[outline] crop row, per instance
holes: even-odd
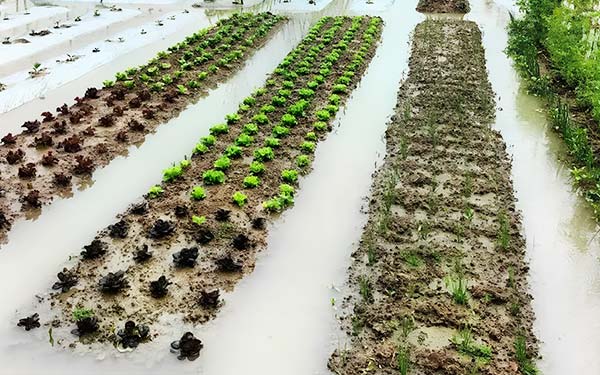
[[[217,26],[194,33],[181,42],[160,53],[145,65],[117,73],[115,79],[104,81],[104,89],[88,88],[83,97],[75,97],[75,104],[69,107],[65,104],[54,111],[43,112],[43,120],[28,121],[23,124],[24,132],[18,135],[7,134],[2,138],[0,171],[5,181],[4,194],[0,199],[0,224],[6,231],[14,219],[23,214],[18,211],[38,208],[55,196],[70,190],[76,182],[85,180],[97,168],[107,164],[118,155],[125,154],[132,144],[140,145],[148,133],[152,132],[161,124],[174,117],[190,103],[196,100],[210,88],[225,80],[241,67],[250,54],[266,41],[283,18],[269,13],[262,13],[257,15],[237,14],[218,22]]]
[[[213,126],[209,134],[200,139],[191,156],[165,170],[162,183],[152,187],[144,199],[134,204],[113,224],[101,232],[84,249],[73,268],[61,272],[54,288],[60,290],[50,298],[52,304],[63,312],[62,324],[79,324],[79,319],[70,316],[72,312],[93,309],[97,325],[89,337],[103,341],[116,339],[107,328],[123,320],[133,319],[151,325],[164,313],[182,313],[191,322],[203,322],[214,316],[220,304],[220,291],[231,289],[243,274],[252,270],[256,252],[265,245],[268,215],[292,205],[299,177],[309,171],[317,142],[325,137],[336,114],[360,79],[376,48],[382,26],[381,18],[365,17],[327,17],[320,20],[297,47],[283,61],[262,87],[244,100],[237,113],[227,115],[224,123]]]

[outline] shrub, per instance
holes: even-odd
[[[336,94],[333,94],[329,96],[328,100],[329,104],[330,104],[334,105],[339,106],[341,100],[340,96]]]
[[[251,97],[247,97],[243,100],[243,104],[250,106],[254,106],[256,103],[256,99],[254,97],[250,96]]]
[[[226,156],[230,158],[238,158],[242,156],[242,148],[238,146],[234,145],[230,145],[232,146],[227,147],[224,153],[225,155]]]
[[[304,116],[304,112],[307,107],[308,107],[309,103],[309,102],[303,99],[302,99],[291,105],[288,109],[288,113],[294,116],[299,117]]]
[[[291,91],[288,89],[281,89],[279,90],[278,91],[278,95],[283,97],[285,98],[289,98],[291,95]]]
[[[288,169],[290,170],[283,170],[281,174],[281,177],[284,182],[291,183],[296,183],[298,179],[298,173],[297,171],[293,169]]]
[[[310,158],[306,155],[299,155],[296,159],[296,164],[299,168],[303,168],[308,166],[310,163]]]
[[[332,115],[332,116],[336,114],[339,109],[339,107],[335,105],[331,104],[327,105],[326,105],[324,109]]]
[[[282,116],[281,121],[282,125],[286,126],[287,127],[291,127],[297,125],[297,121],[294,115],[287,113]]]
[[[318,121],[313,124],[313,128],[318,131],[323,131],[327,129],[327,123],[322,121]]]
[[[279,147],[280,146],[280,142],[279,139],[271,137],[269,137],[265,139],[264,145],[268,147],[275,148]]]
[[[265,167],[263,163],[258,161],[253,161],[250,165],[250,167],[249,168],[251,173],[255,175],[259,175],[263,173],[265,171]]]
[[[245,125],[243,129],[243,133],[249,135],[253,135],[258,133],[258,127],[256,124],[252,123],[249,123]]]
[[[235,140],[236,145],[246,147],[250,145],[254,140],[255,139],[251,136],[247,134],[243,133]]]
[[[216,137],[212,135],[209,135],[201,138],[201,143],[206,146],[208,147],[213,146],[216,142]]]
[[[333,93],[345,93],[347,90],[347,86],[344,84],[335,84],[332,89]]]
[[[243,183],[244,187],[249,188],[254,188],[260,185],[260,180],[257,176],[251,175],[250,176],[246,176],[243,181]]]
[[[214,168],[220,171],[223,171],[228,169],[231,165],[231,161],[229,157],[225,156],[222,156],[214,162]]]
[[[210,128],[210,134],[213,135],[217,135],[224,134],[229,132],[229,128],[227,124],[218,124]]]
[[[299,96],[302,98],[306,99],[310,98],[314,96],[314,91],[311,89],[307,88],[303,88],[298,91]]]
[[[275,111],[276,109],[273,105],[267,104],[265,105],[263,105],[260,110],[261,113],[270,113]]]
[[[225,117],[227,124],[233,124],[238,122],[242,119],[241,118],[239,114],[229,114],[225,116]]]
[[[269,122],[269,118],[264,114],[261,113],[254,116],[252,120],[256,123],[260,125],[263,125],[268,123]]]
[[[243,193],[239,191],[237,191],[232,195],[232,199],[234,203],[240,207],[242,207],[246,204],[248,200],[247,196]]]
[[[300,147],[303,152],[308,153],[314,153],[315,149],[316,146],[314,142],[306,141],[304,141],[301,145]]]
[[[207,197],[206,196],[205,190],[203,187],[199,186],[196,186],[192,189],[191,194],[191,198],[194,200],[202,200]]]
[[[162,187],[158,185],[155,185],[150,188],[147,194],[149,198],[156,198],[164,193],[164,191]]]
[[[183,168],[180,166],[173,166],[163,171],[163,181],[166,182],[171,182],[183,175]]]
[[[255,150],[254,154],[254,158],[256,161],[260,161],[262,162],[272,160],[274,157],[274,153],[271,147],[263,147],[256,150]]]
[[[201,225],[205,223],[206,222],[206,218],[205,216],[201,216],[193,215],[192,218],[192,222],[197,225]]]
[[[222,171],[214,170],[210,169],[212,170],[205,171],[203,174],[203,181],[208,185],[213,185],[222,184],[225,180],[225,175]]]
[[[320,110],[316,112],[316,116],[318,120],[323,121],[327,121],[331,118],[331,114],[326,110]]]
[[[284,97],[280,96],[276,96],[272,98],[272,102],[274,106],[278,107],[282,107],[286,102],[287,99]]]

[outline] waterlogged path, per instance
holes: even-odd
[[[599,229],[587,204],[573,190],[568,167],[558,160],[565,155],[561,142],[547,121],[542,102],[522,91],[520,79],[510,60],[503,52],[507,42],[506,27],[510,19],[508,12],[512,7],[508,1],[497,2],[471,1],[472,12],[466,18],[476,21],[482,30],[490,81],[498,97],[495,127],[502,135],[507,145],[507,150],[513,159],[512,171],[517,207],[521,212],[530,268],[529,280],[535,313],[534,330],[540,342],[540,356],[538,366],[545,375],[583,374],[600,374],[600,319],[600,261],[600,238],[597,234]]]

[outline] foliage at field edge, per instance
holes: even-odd
[[[555,129],[561,135],[568,147],[574,165],[571,171],[574,182],[584,189],[586,199],[592,206],[596,219],[600,221],[600,166],[597,161],[598,150],[594,148],[594,139],[600,117],[600,52],[598,45],[600,34],[598,26],[600,22],[600,13],[591,0],[571,0],[563,2],[555,0],[520,0],[519,5],[524,16],[518,19],[513,18],[509,26],[509,41],[507,52],[514,60],[517,68],[527,79],[528,90],[535,95],[547,98],[550,108],[550,115]],[[583,124],[575,121],[570,109],[575,109],[588,123]]]

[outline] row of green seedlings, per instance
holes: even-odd
[[[255,15],[247,13],[239,13],[218,22],[216,27],[203,29],[187,37],[182,41],[159,53],[145,65],[135,68],[131,68],[116,74],[115,80],[125,88],[132,89],[137,86],[148,87],[154,92],[162,91],[170,85],[174,85],[180,94],[187,94],[189,89],[198,89],[202,86],[201,82],[206,80],[209,75],[214,74],[222,68],[230,68],[231,64],[242,59],[246,51],[260,42],[274,26],[285,18],[267,13]],[[116,85],[114,80],[106,80],[103,86],[108,88]]]
[[[275,111],[275,106],[281,106],[295,93],[300,99],[288,107],[287,113],[282,116],[279,123],[271,128],[273,137],[266,137],[264,146],[255,148],[253,152],[254,160],[249,167],[250,174],[243,179],[242,186],[250,189],[261,185],[260,176],[267,170],[264,163],[275,159],[274,149],[281,146],[281,142],[290,132],[291,128],[296,127],[300,118],[304,117],[317,88],[325,82],[325,75],[330,75],[333,67],[354,37],[361,24],[362,18],[355,18],[343,38],[325,58],[318,71],[308,83],[308,87],[291,91],[297,78],[311,73],[310,64],[314,64],[315,59],[326,44],[330,44],[346,18],[335,18],[332,28],[325,33],[321,43],[316,44],[307,50],[303,60],[298,63],[301,51],[315,41],[321,28],[331,18],[325,18],[319,21],[304,40],[303,45],[291,52],[276,70],[275,74],[283,77],[282,87],[272,99],[273,104],[265,105],[251,118],[252,122],[244,125],[240,134],[232,145],[227,146],[223,154],[214,163],[214,168],[203,172],[203,181],[205,185],[217,185],[225,182],[225,172],[231,167],[232,159],[241,158],[244,147],[250,146],[259,132],[259,126],[263,127],[270,123],[269,114]],[[373,18],[363,36],[364,42],[355,54],[352,61],[333,87],[327,108],[318,110],[314,114],[318,120],[313,123],[314,130],[321,132],[329,128],[327,123],[338,110],[342,94],[345,95],[355,71],[361,66],[368,51],[375,41],[381,22],[379,18]],[[270,79],[264,88],[257,90],[254,95],[245,99],[238,113],[226,116],[227,123],[214,126],[210,135],[202,138],[193,151],[195,155],[206,154],[215,144],[218,136],[228,133],[231,125],[240,123],[243,117],[257,103],[256,98],[267,94],[270,88],[275,86],[276,80]],[[299,170],[291,168],[281,171],[281,183],[277,196],[263,203],[263,208],[271,212],[278,212],[293,204],[294,187],[290,184],[297,183]],[[317,137],[314,131],[307,133],[305,139],[299,147],[301,153],[295,161],[298,168],[305,168],[310,165],[310,158],[315,149]],[[190,160],[185,160],[181,163],[166,170],[162,179],[166,182],[173,181],[181,176],[190,164]],[[232,197],[232,202],[241,207],[248,203],[248,196],[241,191],[236,191]],[[191,196],[194,200],[206,199],[206,191],[203,186],[197,186],[192,189]],[[163,191],[162,187],[156,186],[149,191],[149,197],[159,196]],[[193,216],[192,220],[198,224],[205,223],[205,216]],[[287,69],[294,64],[296,69]]]

